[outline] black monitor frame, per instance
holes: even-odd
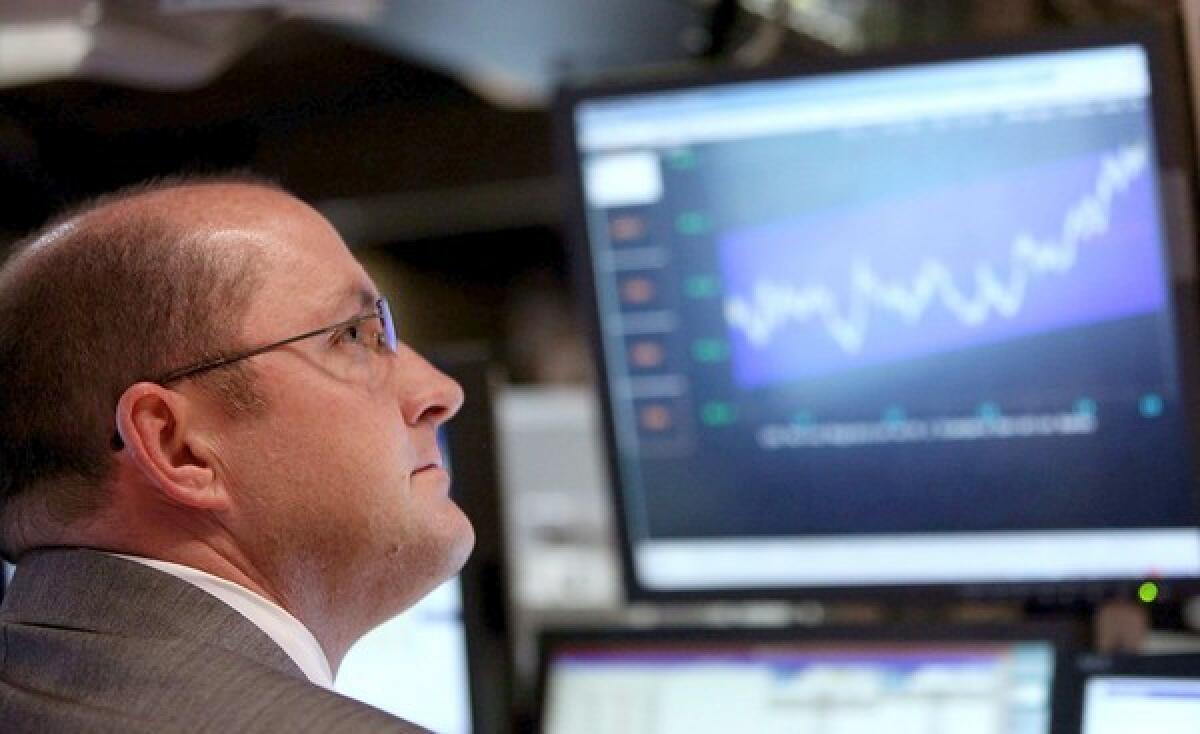
[[[512,660],[509,645],[509,620],[505,575],[505,543],[501,513],[493,406],[493,397],[498,376],[487,349],[473,343],[438,348],[431,357],[434,364],[461,385],[466,396],[462,410],[444,426],[452,476],[452,496],[473,524],[476,538],[475,547],[460,576],[462,595],[462,617],[465,631],[471,722],[473,734],[504,734],[512,730],[511,711]]]
[[[1084,721],[1085,688],[1089,678],[1093,676],[1132,677],[1154,677],[1186,679],[1200,681],[1200,652],[1143,655],[1123,654],[1116,655],[1086,654],[1078,656],[1074,662],[1074,670],[1071,675],[1072,685],[1063,720],[1073,733],[1081,731]]]
[[[810,644],[834,643],[931,644],[947,643],[1043,641],[1051,643],[1055,651],[1055,668],[1051,694],[1050,734],[1077,734],[1077,729],[1070,729],[1072,709],[1069,704],[1076,685],[1073,669],[1074,656],[1086,640],[1082,629],[1068,624],[1038,624],[941,625],[903,624],[880,626],[687,627],[632,628],[609,627],[542,630],[539,639],[539,660],[537,692],[539,731],[545,724],[550,668],[555,651],[565,645],[585,644],[604,645],[695,643]]]
[[[576,146],[574,112],[581,103],[594,99],[740,82],[795,78],[933,62],[981,59],[1032,52],[1081,49],[1128,43],[1140,44],[1147,52],[1152,89],[1151,114],[1164,201],[1164,230],[1170,252],[1178,344],[1200,344],[1200,294],[1195,273],[1186,273],[1186,261],[1195,258],[1196,242],[1190,215],[1173,213],[1171,205],[1197,211],[1197,193],[1193,181],[1191,117],[1186,102],[1180,28],[1157,23],[1087,28],[1016,38],[988,39],[851,57],[824,58],[757,69],[714,68],[671,76],[607,81],[560,89],[555,104],[556,156],[565,180],[565,212],[578,298],[589,333],[604,424],[606,452],[624,583],[628,599],[640,601],[692,601],[731,599],[840,599],[883,598],[899,602],[964,599],[1013,601],[1053,598],[1059,603],[1096,602],[1113,596],[1133,597],[1140,581],[1123,578],[1067,579],[1056,581],[979,582],[866,585],[661,590],[647,587],[637,577],[618,456],[614,411],[607,392],[611,380],[605,360],[592,252],[588,240],[582,173]],[[1200,355],[1183,348],[1179,351],[1183,397],[1192,429],[1189,443],[1194,457],[1200,462]],[[1200,588],[1200,576],[1158,579],[1164,600]],[[1192,523],[1200,534],[1200,481],[1194,481]],[[1169,177],[1176,185],[1166,186]]]

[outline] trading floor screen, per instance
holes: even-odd
[[[636,584],[651,591],[1076,580],[1198,575],[1200,568],[1190,433],[1177,345],[1177,321],[1161,207],[1149,58],[1141,44],[1122,44],[583,97],[574,101],[571,114],[625,530]]]
[[[788,732],[795,734],[930,734],[943,731],[958,734],[1043,734],[1050,731],[1055,655],[1051,645],[1043,643],[848,643],[818,644],[644,643],[562,645],[549,660],[542,727],[546,734],[696,734],[737,731]]]
[[[1200,678],[1187,679],[1166,677],[1099,676],[1088,680],[1085,688],[1083,734],[1123,734],[1127,732],[1151,731],[1155,734],[1193,734],[1200,731]]]
[[[409,610],[376,628],[352,647],[340,666],[335,689],[339,693],[357,699],[441,734],[471,734],[472,723],[466,634],[462,616],[462,593],[459,578],[444,583]]]

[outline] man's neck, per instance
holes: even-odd
[[[335,674],[345,654],[357,637],[345,634],[329,621],[339,618],[335,611],[345,614],[346,610],[335,610],[321,599],[327,595],[319,590],[320,579],[304,579],[304,574],[275,569],[255,561],[231,542],[216,542],[208,540],[192,540],[115,537],[111,534],[85,533],[53,544],[74,546],[172,563],[191,568],[230,582],[259,596],[282,609],[301,623],[315,638]]]
[[[309,629],[292,614],[260,594],[234,582],[187,565],[129,554],[112,554],[118,557],[141,564],[175,577],[204,591],[239,613],[273,640],[292,660],[311,682],[326,688],[332,688],[334,679],[332,669],[318,641]]]

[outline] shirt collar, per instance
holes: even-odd
[[[191,567],[171,562],[112,552],[111,555],[141,564],[178,578],[210,594],[232,608],[265,633],[289,656],[312,683],[328,689],[333,689],[334,677],[328,661],[315,637],[302,623],[280,606],[252,591],[228,580]]]

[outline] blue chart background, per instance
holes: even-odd
[[[950,186],[847,209],[840,209],[736,231],[722,237],[719,244],[726,295],[751,301],[755,285],[764,281],[800,289],[822,288],[834,294],[842,315],[850,309],[852,265],[862,263],[885,282],[911,289],[914,278],[927,261],[948,267],[958,290],[970,299],[979,291],[973,277],[977,266],[987,265],[1004,281],[1015,267],[1010,257],[1017,236],[1028,233],[1040,242],[1059,239],[1067,212],[1095,190],[1105,155],[1093,153],[1020,169],[963,186]],[[740,386],[750,387],[948,349],[993,342],[1021,335],[1160,309],[1165,296],[1152,174],[1148,167],[1112,199],[1108,232],[1079,243],[1078,260],[1068,271],[1033,273],[1019,311],[1007,319],[994,312],[983,324],[966,325],[937,297],[917,323],[907,324],[893,311],[871,307],[865,329],[863,349],[855,354],[838,344],[819,317],[793,322],[774,333],[767,344],[753,345],[741,330],[731,329],[735,375]]]
[[[1025,308],[1015,320],[965,328],[936,305],[919,329],[875,319],[862,353],[848,356],[816,324],[781,333],[773,351],[755,356],[734,338],[729,362],[698,363],[691,356],[695,340],[731,337],[721,303],[765,275],[842,287],[854,256],[870,261],[882,276],[912,277],[915,250],[962,270],[1004,253],[1024,227],[1038,239],[1058,234],[1066,211],[1094,188],[1099,158],[1139,140],[1154,148],[1147,110],[1131,107],[1098,115],[1018,123],[1005,121],[909,134],[823,133],[694,146],[694,165],[678,169],[664,163],[665,198],[645,214],[672,255],[669,269],[656,275],[682,294],[688,277],[717,275],[724,290],[718,299],[677,298],[681,328],[670,336],[671,361],[689,376],[690,450],[676,455],[647,452],[627,458],[638,530],[651,539],[1110,528],[1180,527],[1195,522],[1191,427],[1182,403],[1174,343],[1175,325],[1162,264],[1153,173],[1113,200],[1114,218],[1109,236],[1086,242],[1077,270],[1032,279]],[[1008,414],[1066,413],[1084,398],[1096,406],[1099,429],[1092,435],[765,451],[755,441],[759,427],[804,418],[814,422],[877,421],[892,407],[915,419],[972,416],[986,401]],[[708,427],[698,416],[711,400],[732,405],[735,423]],[[703,236],[672,231],[679,214],[700,210],[711,225]],[[813,242],[821,232],[838,242],[827,249],[781,250],[780,243],[798,234]],[[1163,397],[1162,413],[1148,418],[1138,411],[1139,396],[1154,393]],[[917,218],[918,228],[891,223],[884,238],[878,216]],[[857,242],[846,233],[856,226],[871,236]]]

